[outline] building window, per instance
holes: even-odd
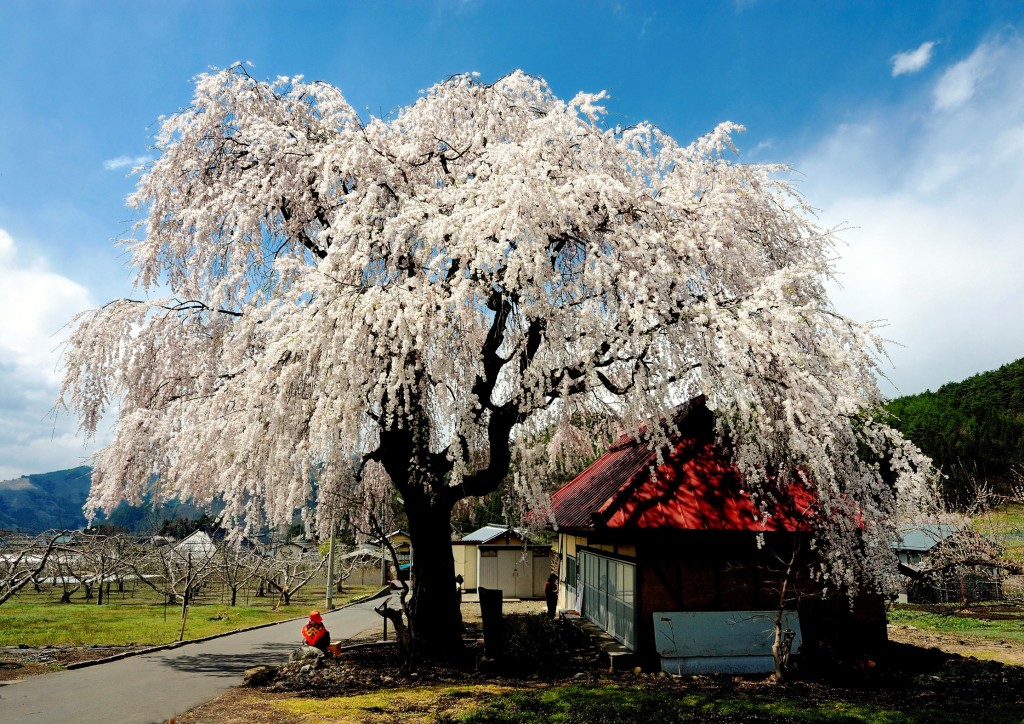
[[[589,551],[581,551],[579,557],[579,575],[583,584],[583,598],[581,614],[631,649],[635,649],[635,564],[595,554]]]

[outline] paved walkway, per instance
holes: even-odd
[[[96,724],[165,722],[239,684],[246,669],[260,664],[277,665],[284,663],[300,642],[302,621],[290,621],[279,624],[158,652],[133,656],[117,661],[85,668],[42,675],[0,686],[0,722]],[[382,618],[371,609],[382,601],[376,600],[353,605],[324,615],[324,621],[334,640],[344,640],[381,625]]]

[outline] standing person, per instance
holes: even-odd
[[[302,633],[305,643],[326,653],[331,640],[329,633],[322,622],[322,617],[318,610],[310,613],[309,620],[306,625],[302,628]]]
[[[548,618],[555,618],[558,595],[558,578],[556,573],[551,573],[545,585],[545,597],[547,605]]]

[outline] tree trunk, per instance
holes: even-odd
[[[410,625],[417,650],[428,655],[451,659],[458,656],[462,650],[462,625],[451,540],[451,509],[440,505],[407,507],[413,555],[412,564],[413,594],[410,604]]]
[[[788,591],[800,550],[800,539],[794,535],[791,554],[786,566],[778,589],[778,604],[774,621],[774,637],[771,649],[774,663],[776,682],[783,682],[788,673],[790,651],[795,632],[783,628],[783,619],[786,606]]]

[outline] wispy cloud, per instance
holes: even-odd
[[[638,38],[643,38],[647,33],[648,29],[657,16],[657,13],[651,13],[653,14],[644,17],[638,36]]]
[[[1018,239],[1024,225],[1024,81],[1024,43],[1016,37],[989,39],[966,58],[948,67],[931,87],[916,90],[897,105],[871,107],[825,136],[812,153],[795,165],[806,174],[803,189],[811,201],[822,209],[821,222],[828,227],[843,227],[840,266],[842,288],[833,296],[840,310],[860,320],[887,319],[890,323],[884,334],[905,346],[892,346],[894,392],[913,393],[1007,363],[1024,355],[1024,291],[1019,270],[1024,267],[1024,247]]]
[[[115,158],[103,161],[103,168],[108,171],[126,168],[135,168],[153,160],[150,156],[146,155],[131,157],[126,155],[122,155]]]
[[[1003,45],[995,43],[983,43],[969,57],[957,63],[944,72],[934,90],[934,105],[937,110],[947,110],[962,106],[974,96],[982,82],[992,74],[1004,60],[1005,50]]]
[[[892,58],[892,76],[896,77],[901,75],[917,73],[926,67],[931,62],[935,41],[926,41],[914,50],[897,53]]]

